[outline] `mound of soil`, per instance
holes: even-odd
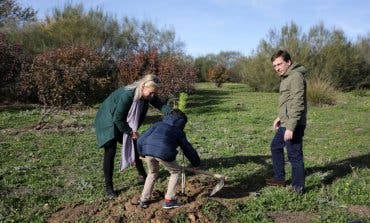
[[[207,216],[201,211],[206,199],[213,199],[221,205],[222,202],[220,198],[210,198],[209,194],[217,182],[210,182],[209,178],[204,178],[201,176],[192,176],[186,183],[185,194],[178,193],[178,200],[184,203],[184,205],[173,209],[163,209],[162,206],[164,195],[163,191],[154,190],[150,204],[148,208],[144,209],[137,206],[140,195],[140,193],[132,196],[124,194],[121,194],[116,200],[101,201],[90,204],[86,203],[70,205],[65,205],[47,219],[48,222],[75,222],[79,219],[100,222],[172,222],[179,217],[187,222],[212,222],[212,216]],[[181,184],[177,187],[181,190]]]
[[[293,212],[284,211],[280,212],[272,212],[268,214],[269,217],[275,221],[273,222],[282,223],[297,223],[295,222],[304,223],[308,223],[314,220],[315,219],[317,219],[317,216],[311,213],[303,212]]]

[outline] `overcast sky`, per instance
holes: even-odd
[[[83,3],[85,10],[98,7],[119,19],[126,16],[143,21],[149,20],[155,24],[158,29],[174,29],[178,39],[185,43],[185,52],[195,57],[212,53],[216,54],[222,51],[238,51],[245,55],[249,55],[252,51],[257,49],[259,42],[267,37],[269,30],[279,30],[283,26],[294,22],[306,33],[313,26],[323,22],[328,29],[337,28],[343,30],[349,40],[355,41],[359,35],[366,36],[370,33],[370,0],[364,0],[279,0],[18,0],[22,6],[29,6],[38,11],[38,17],[42,19],[46,14],[50,14],[55,7],[61,8],[67,3]]]

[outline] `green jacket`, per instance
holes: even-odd
[[[100,107],[96,115],[94,126],[96,130],[97,144],[98,148],[103,147],[105,143],[120,136],[124,133],[130,134],[132,130],[126,120],[133,101],[135,90],[128,90],[123,87],[121,87],[110,94],[104,101]],[[147,113],[149,105],[150,104],[161,111],[165,115],[169,114],[171,111],[170,107],[162,103],[158,97],[154,96],[150,101],[144,101],[143,109],[140,116],[139,121],[139,127],[143,122]]]
[[[306,84],[305,75],[307,71],[304,67],[298,64],[294,63],[288,68],[286,73],[281,76],[280,91],[279,89],[280,95],[278,103],[278,117],[280,118],[280,122],[281,126],[293,131],[297,125],[306,125],[307,102],[306,95]]]

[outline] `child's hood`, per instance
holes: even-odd
[[[185,124],[185,120],[182,116],[178,115],[175,115],[172,114],[165,116],[163,120],[163,122],[169,125],[177,127],[182,130],[184,129],[186,122]]]

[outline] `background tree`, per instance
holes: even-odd
[[[92,10],[85,12],[82,4],[75,5],[67,4],[62,9],[54,8],[52,14],[46,16],[45,20],[26,24],[24,26],[13,29],[9,33],[13,41],[21,43],[30,54],[36,55],[44,51],[73,45],[82,44],[86,45],[101,52],[111,52],[113,47],[120,46],[118,39],[119,33],[119,25],[111,16],[107,15],[100,9]]]
[[[322,59],[323,63],[323,70],[314,70],[315,73],[318,73],[325,78],[329,78],[335,87],[338,88],[347,90],[355,87],[357,83],[361,80],[361,72],[363,64],[363,61],[360,56],[350,42],[347,41],[342,31],[334,31],[330,38],[328,43],[324,46],[319,55]]]
[[[0,27],[5,26],[3,25],[10,22],[19,24],[20,23],[27,21],[32,21],[36,19],[36,11],[30,7],[23,8],[15,1],[17,0],[0,0]]]
[[[21,46],[17,44],[13,44],[8,41],[5,34],[0,33],[0,96],[0,101],[8,100],[15,100],[17,95],[17,91],[19,80],[20,75],[25,62],[26,62],[26,56],[23,51]]]
[[[192,65],[190,61],[186,60],[179,54],[161,54],[156,50],[152,50],[149,52],[142,51],[131,55],[129,57],[121,59],[118,65],[120,71],[119,80],[119,85],[122,86],[137,80],[147,73],[151,73],[160,76],[162,87],[159,94],[166,100],[171,97],[175,97],[178,93],[183,92],[191,93],[194,89],[193,85],[197,79],[196,74],[196,70]]]
[[[196,82],[197,78],[196,74],[196,70],[189,61],[185,60],[182,56],[174,54],[167,54],[162,57],[160,62],[157,75],[161,78],[162,82],[162,87],[160,93],[163,97],[167,99],[171,97],[175,97],[181,92],[190,93],[194,93],[194,83]]]
[[[209,55],[205,56],[201,56],[195,59],[194,64],[194,65],[197,69],[197,76],[199,81],[203,82],[208,81],[208,70],[212,67],[217,63],[213,57],[212,59],[212,55]]]
[[[357,84],[357,88],[362,88],[369,89],[370,87],[370,32],[369,32],[366,37],[359,37],[355,47],[360,56],[363,59],[364,67],[362,72],[366,75],[363,75],[363,79],[360,80]]]
[[[304,65],[309,70],[307,78],[315,78],[315,81],[322,80],[331,85],[337,89],[346,90],[350,90],[362,86],[369,86],[369,61],[366,57],[366,38],[361,43],[361,47],[348,41],[343,31],[336,29],[329,30],[321,23],[311,28],[307,34],[302,33],[297,25],[293,23],[283,26],[279,32],[275,30],[270,30],[267,39],[261,41],[255,54],[241,62],[239,72],[244,82],[249,84],[254,89],[260,91],[276,91],[278,88],[278,80],[272,80],[274,71],[273,71],[270,60],[271,55],[279,49],[287,50],[291,54],[293,61]]]
[[[364,37],[360,36],[357,41],[356,47],[359,51],[360,55],[364,58],[365,58],[366,61],[370,62],[370,32],[369,32],[366,37]]]
[[[47,15],[44,21],[38,21],[31,23],[27,23],[21,27],[12,27],[6,30],[13,41],[21,44],[30,53],[34,55],[41,53],[46,50],[54,49],[79,44],[83,44],[95,49],[99,52],[108,53],[115,59],[128,56],[129,54],[138,52],[142,50],[149,51],[156,48],[161,53],[182,53],[184,45],[184,43],[176,39],[176,35],[174,29],[159,29],[153,25],[150,21],[140,22],[133,18],[124,17],[122,20],[118,20],[114,17],[104,12],[100,8],[85,10],[82,4],[75,4],[68,3],[62,8],[54,8],[51,15]]]
[[[243,83],[247,84],[255,91],[264,91],[269,92],[274,91],[278,91],[279,87],[279,80],[274,72],[271,67],[271,63],[269,57],[262,54],[258,54],[254,56],[246,58],[241,62],[239,72],[243,79]]]
[[[172,85],[165,87],[165,91],[175,94],[177,89],[186,89],[190,91],[195,80],[195,70],[191,63],[187,63],[182,49],[184,44],[176,38],[174,29],[158,29],[150,21],[140,22],[138,20],[125,17],[120,21],[98,8],[85,11],[82,4],[73,5],[69,3],[62,8],[54,8],[51,15],[47,15],[44,20],[26,23],[22,26],[2,27],[12,42],[20,43],[28,54],[35,57],[33,69],[24,73],[23,78],[30,81],[22,82],[22,89],[27,89],[27,95],[37,92],[39,99],[42,103],[50,105],[45,99],[52,95],[61,95],[63,90],[66,94],[73,95],[74,99],[84,104],[88,104],[87,98],[82,98],[82,93],[87,93],[80,90],[79,85],[88,86],[89,84],[84,82],[84,76],[95,75],[89,68],[101,65],[91,64],[87,66],[78,65],[78,69],[73,69],[78,58],[74,58],[65,50],[71,50],[81,57],[88,57],[92,62],[98,59],[90,57],[93,52],[102,56],[101,60],[106,60],[105,55],[114,64],[133,59],[125,69],[122,65],[120,70],[126,70],[124,77],[112,73],[111,78],[119,77],[115,85],[120,85],[135,80],[147,70],[153,70],[157,74],[159,69],[163,69],[169,73],[162,74],[170,77]],[[75,80],[71,85],[57,84],[58,80],[68,76]],[[47,72],[51,73],[51,82],[45,81],[51,86],[45,86],[40,81],[47,76]],[[65,101],[60,101],[56,97],[49,102],[59,106]],[[84,53],[74,49],[76,46],[82,46],[90,51],[85,50]],[[47,60],[54,61],[57,65],[53,68]],[[108,80],[105,89],[111,88],[111,84]],[[181,80],[190,80],[182,85]],[[72,90],[79,91],[73,93],[69,86],[74,86]],[[56,87],[55,92],[51,93],[52,87]],[[131,73],[130,69],[140,69]],[[92,93],[92,98],[98,95]],[[58,89],[62,87],[68,89]],[[72,66],[69,70],[68,65]],[[104,71],[101,75],[105,75]]]
[[[221,51],[220,53],[216,54],[209,54],[205,56],[201,56],[195,59],[194,63],[196,68],[198,69],[198,73],[197,75],[199,80],[202,81],[209,81],[209,72],[208,74],[209,69],[215,66],[216,65],[220,65],[226,69],[226,73],[228,74],[228,80],[231,81],[236,82],[240,82],[239,71],[238,73],[239,67],[239,63],[243,56],[240,52],[230,51]]]
[[[120,86],[136,80],[147,71],[162,75],[162,79],[170,83],[163,88],[162,94],[167,93],[171,95],[177,94],[179,90],[192,91],[192,85],[196,80],[205,81],[213,81],[219,85],[226,81],[243,82],[250,85],[255,91],[278,91],[279,80],[271,67],[270,57],[277,49],[284,49],[290,52],[294,61],[302,64],[308,68],[309,77],[317,81],[323,81],[327,84],[341,90],[350,90],[370,86],[369,36],[360,38],[355,42],[349,41],[342,30],[336,29],[327,29],[322,22],[310,28],[307,34],[302,32],[299,26],[293,22],[286,25],[277,30],[269,30],[267,38],[261,40],[256,50],[252,55],[245,57],[238,52],[230,51],[222,51],[217,54],[210,54],[193,59],[188,57],[184,54],[184,43],[177,39],[174,29],[159,29],[149,21],[139,21],[134,18],[124,17],[119,20],[104,12],[100,8],[85,10],[82,4],[75,4],[67,3],[63,8],[54,8],[51,14],[46,16],[44,20],[37,20],[33,9],[20,7],[15,0],[0,0],[1,11],[0,16],[0,31],[7,37],[1,39],[2,43],[2,91],[5,85],[15,93],[16,89],[19,84],[30,92],[36,92],[36,82],[20,82],[25,78],[35,81],[42,69],[55,72],[44,59],[45,68],[38,67],[31,70],[29,61],[39,62],[41,67],[40,58],[46,58],[47,53],[58,52],[75,47],[81,46],[101,56],[103,61],[109,60],[112,67],[119,63],[119,73],[113,69],[110,78],[119,78],[114,83]],[[79,66],[80,70],[60,68],[62,70],[75,73],[67,75],[76,76],[91,73],[90,66]],[[108,80],[104,89],[111,89],[112,83]],[[60,53],[58,57],[62,58],[67,53]],[[69,88],[64,90],[69,93]],[[26,83],[30,85],[25,87]]]
[[[226,82],[228,80],[228,76],[227,69],[222,65],[218,64],[212,67],[208,70],[208,79],[213,82],[215,83],[216,87],[222,87],[222,84]]]
[[[243,57],[241,53],[240,52],[232,51],[222,51],[215,56],[216,63],[220,65],[226,69],[227,77],[226,76],[227,81],[235,82],[239,82],[240,80],[239,74],[237,70],[238,70],[238,65],[240,61]]]

